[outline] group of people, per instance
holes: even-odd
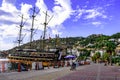
[[[57,54],[57,59],[55,60],[59,60],[57,61],[61,60],[62,53],[62,49],[59,50],[59,48],[55,53],[56,56]],[[76,70],[76,65],[75,61],[72,61],[71,65],[70,63],[71,67],[70,70]]]

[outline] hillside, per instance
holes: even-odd
[[[46,39],[44,43],[46,44],[44,45],[43,45],[43,41],[41,40],[36,40],[31,43],[32,44],[31,48],[33,49],[42,50],[43,46],[45,47],[46,48],[52,49],[62,47],[69,47],[67,48],[75,46],[88,47],[97,48],[95,47],[99,48],[104,45],[105,41],[107,41],[111,39],[113,39],[118,40],[120,37],[120,33],[115,33],[117,34],[114,34],[110,36],[105,35],[101,34],[94,34],[90,35],[87,37],[74,37],[60,38],[56,38]],[[29,48],[30,43],[27,43],[20,46],[21,47],[16,47],[10,50],[7,50],[11,53],[15,51],[15,49],[19,48],[20,49],[29,49],[30,47]],[[120,42],[116,41],[117,43],[115,44],[120,44],[118,43]]]

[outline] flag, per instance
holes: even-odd
[[[62,52],[60,50],[58,60],[61,60]]]

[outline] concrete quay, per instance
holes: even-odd
[[[4,73],[0,73],[0,80],[120,80],[120,67],[116,66],[104,66],[104,64],[91,64],[89,65],[85,65],[77,67],[77,69],[72,71],[70,71],[70,67],[68,67],[54,68],[50,67],[50,69],[47,69],[47,68],[44,70],[37,70],[37,71],[35,70],[23,72],[16,72]]]

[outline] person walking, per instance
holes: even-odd
[[[77,63],[73,62],[72,63],[70,70],[76,70],[76,64]]]

